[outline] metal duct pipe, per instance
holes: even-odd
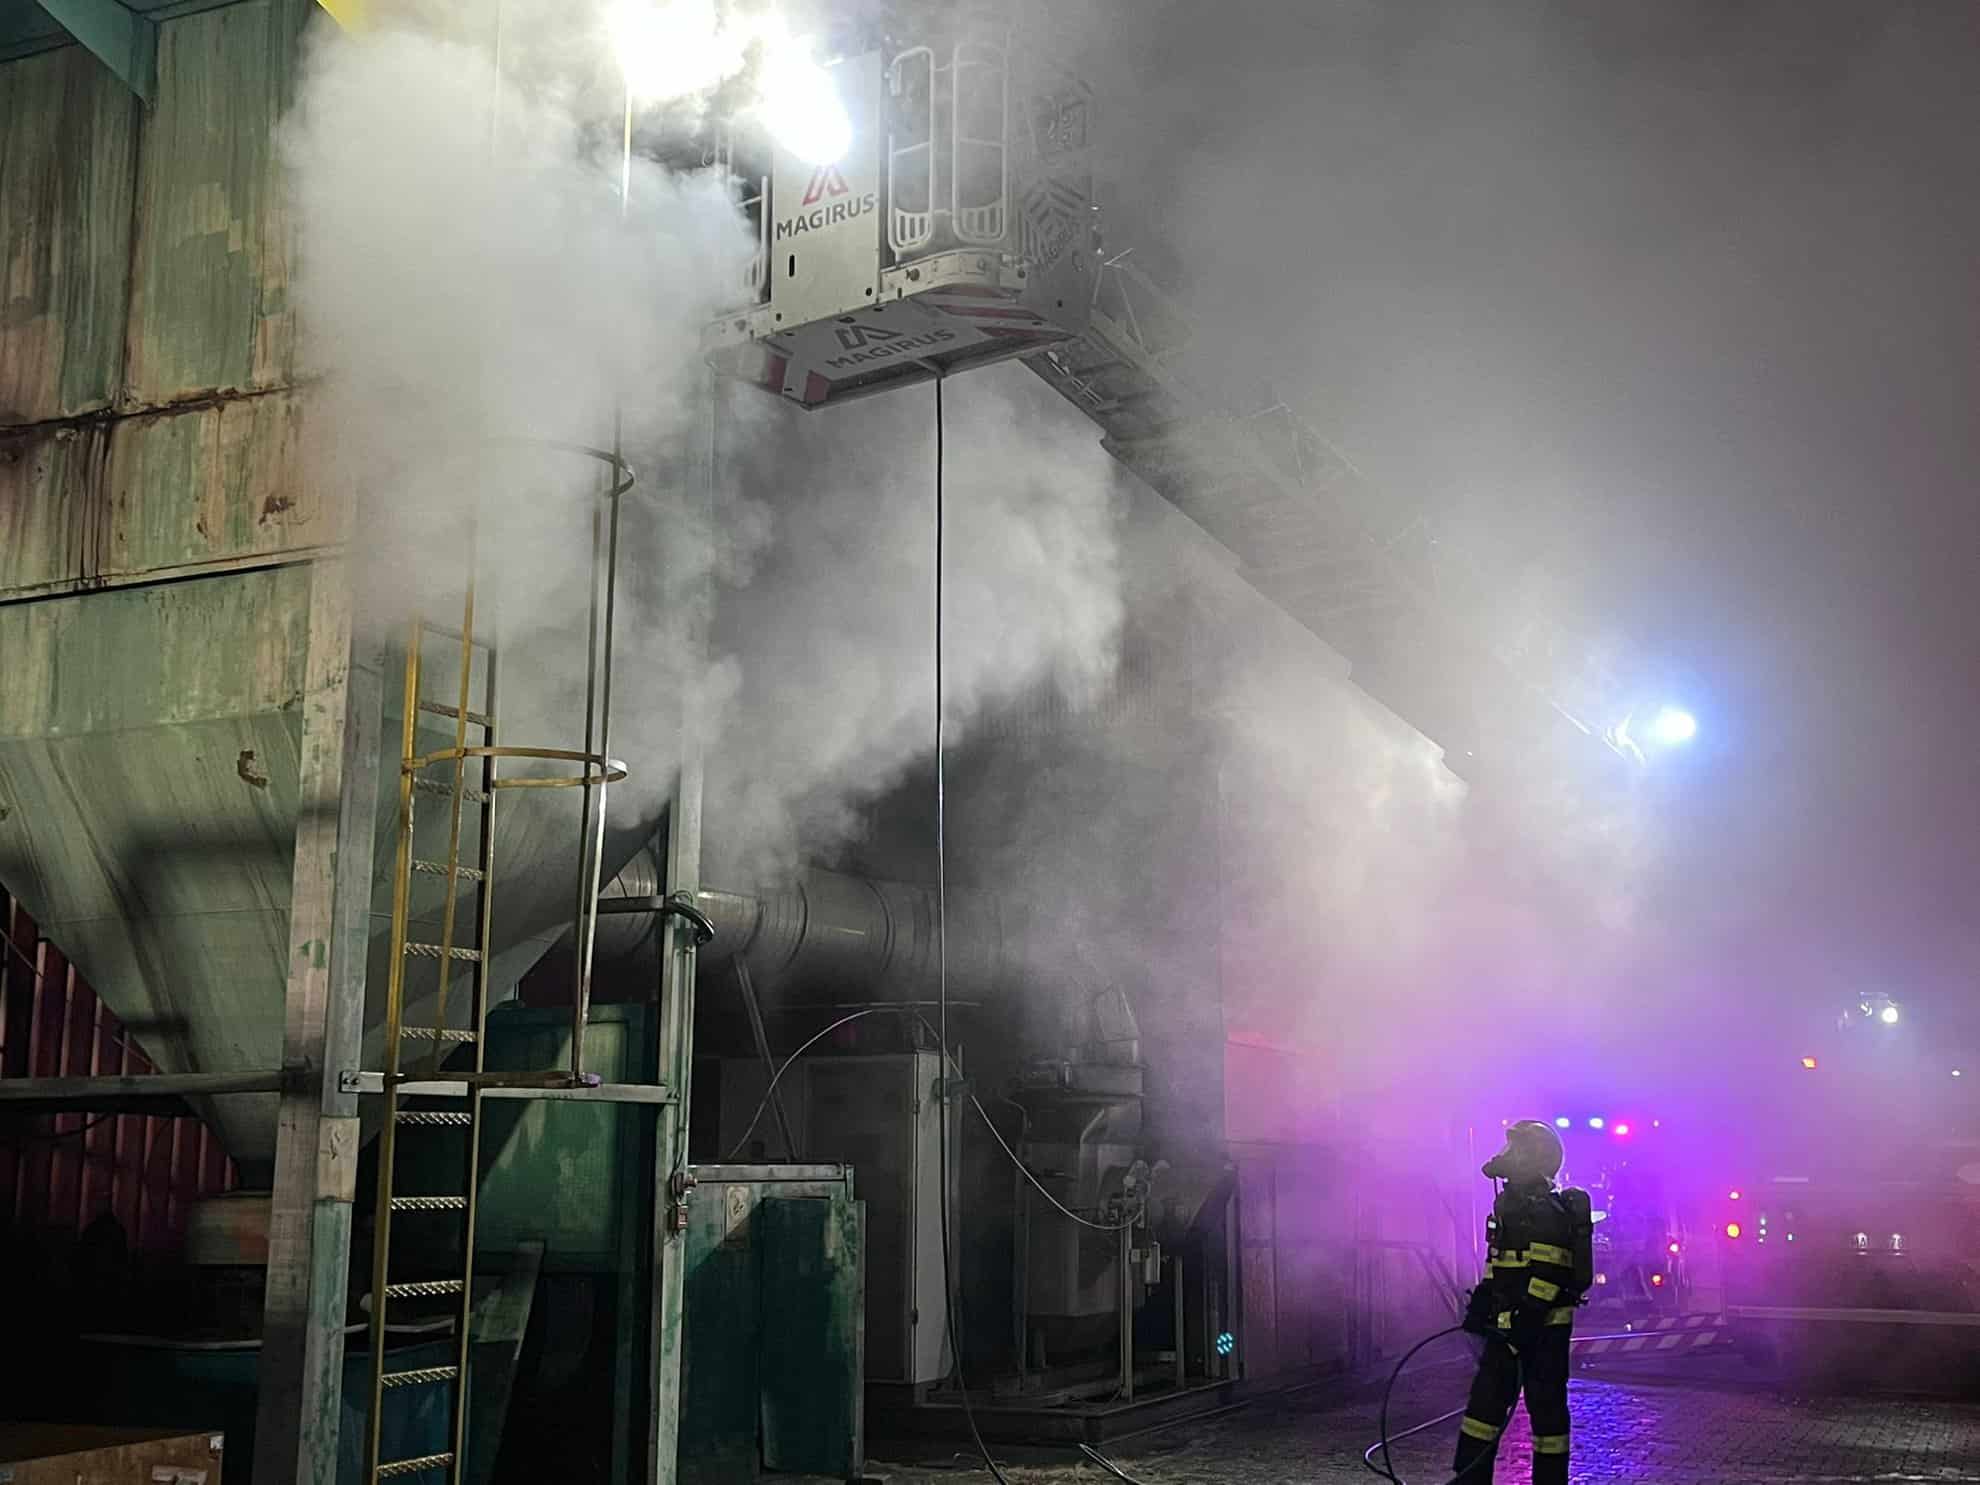
[[[875,1000],[933,998],[939,971],[935,893],[930,887],[807,870],[786,886],[761,895],[715,890],[697,892],[697,903],[715,925],[716,938],[700,957],[704,966],[726,965],[737,955],[743,956],[760,990],[769,995],[813,994]],[[947,921],[949,994],[961,998],[983,998],[997,989],[1004,955],[1002,926],[996,899],[979,891],[949,891]],[[647,914],[600,916],[597,951],[602,961],[616,965],[650,959],[656,949],[658,922]],[[640,852],[601,893],[608,897],[655,897],[662,891],[659,865],[650,850]]]

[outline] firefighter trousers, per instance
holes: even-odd
[[[1462,1419],[1453,1468],[1464,1475],[1462,1485],[1491,1485],[1495,1452],[1522,1385],[1533,1438],[1533,1485],[1567,1485],[1570,1429],[1567,1390],[1572,1323],[1555,1322],[1541,1328],[1537,1337],[1520,1346],[1517,1357],[1496,1340],[1486,1344]]]

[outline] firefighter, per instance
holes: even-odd
[[[1563,1164],[1563,1147],[1553,1128],[1527,1119],[1508,1128],[1505,1147],[1482,1167],[1482,1175],[1502,1182],[1487,1225],[1488,1258],[1485,1275],[1471,1294],[1464,1328],[1488,1338],[1460,1426],[1454,1466],[1466,1485],[1489,1485],[1498,1441],[1523,1384],[1533,1436],[1533,1485],[1567,1485],[1570,1428],[1567,1390],[1572,1319],[1593,1280],[1592,1223],[1588,1193],[1574,1188],[1556,1190],[1552,1182]]]

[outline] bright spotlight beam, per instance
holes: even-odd
[[[1680,746],[1690,742],[1696,735],[1698,726],[1695,716],[1681,709],[1666,707],[1657,714],[1652,723],[1651,732],[1653,739],[1660,744],[1667,746]]]
[[[604,14],[606,32],[633,98],[645,103],[666,102],[704,91],[739,71],[745,63],[742,40],[722,28],[712,0],[613,0]]]
[[[752,54],[759,56],[752,113],[777,144],[809,165],[824,166],[843,160],[853,144],[853,127],[830,72],[813,58],[810,41],[787,31],[775,12],[749,19],[721,13],[714,0],[612,0],[605,12],[606,33],[624,74],[629,95],[644,103],[661,103],[705,93],[744,71]]]
[[[853,127],[829,71],[811,59],[798,45],[775,48],[765,60],[756,113],[776,143],[807,164],[817,166],[832,165],[843,159],[853,143]]]

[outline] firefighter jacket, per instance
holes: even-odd
[[[1530,1336],[1542,1326],[1571,1324],[1574,1309],[1581,1301],[1593,1279],[1592,1223],[1587,1192],[1573,1188],[1557,1191],[1544,1182],[1509,1184],[1497,1197],[1487,1225],[1487,1268],[1474,1299],[1474,1306],[1494,1329],[1513,1337]]]

